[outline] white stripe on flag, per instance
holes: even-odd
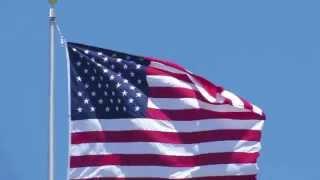
[[[156,68],[170,72],[180,74],[186,74],[186,73],[180,70],[170,66],[157,62],[153,61],[151,61],[149,66],[152,67]]]
[[[245,130],[261,130],[263,125],[264,121],[260,120],[245,120],[223,119],[208,119],[204,120],[182,121],[178,121],[156,120],[148,118],[135,118],[133,119],[91,119],[72,121],[71,124],[71,133],[77,132],[96,131],[117,131],[140,130],[152,131],[171,132],[179,133],[182,132],[197,132],[201,131],[230,129]]]
[[[222,91],[221,95],[226,98],[231,100],[232,101],[232,105],[239,108],[244,108],[244,104],[242,100],[237,96],[233,93],[229,91],[225,90],[223,91]]]
[[[212,103],[216,101],[216,98],[211,95],[210,94],[206,89],[202,87],[202,85],[198,83],[196,79],[195,79],[190,71],[186,70],[186,72],[180,70],[175,68],[175,67],[170,66],[157,62],[151,61],[150,66],[156,68],[170,72],[179,74],[183,74],[187,75],[190,80],[192,81],[193,85],[193,89],[198,90],[208,101]]]
[[[171,167],[149,166],[103,166],[93,167],[71,168],[70,171],[70,178],[73,179],[95,178],[104,177],[124,177],[128,178],[130,177],[169,178],[189,178],[194,177],[213,176],[211,175],[220,176],[245,175],[251,175],[256,174],[258,169],[256,164],[220,164],[216,165],[200,166],[188,168]]]
[[[263,113],[262,109],[261,109],[255,105],[253,104],[251,104],[253,108],[253,111],[261,115],[263,115]]]
[[[147,81],[149,86],[152,87],[168,87],[181,88],[192,89],[192,90],[200,92],[209,102],[216,102],[216,99],[212,96],[198,83],[197,83],[195,79],[190,76],[192,75],[188,75],[191,80],[192,80],[193,84],[183,81],[171,76],[161,75],[147,75]]]
[[[194,144],[175,144],[159,143],[137,142],[115,143],[94,143],[76,144],[71,146],[71,156],[94,155],[120,154],[157,154],[161,155],[184,156],[191,156],[210,153],[233,152],[237,152],[254,153],[259,151],[261,147],[260,142],[252,141],[245,141],[240,140],[236,141],[225,141],[209,142]]]
[[[233,106],[228,104],[224,104],[218,105],[207,103],[197,99],[193,98],[148,98],[148,106],[149,108],[160,109],[174,110],[185,109],[204,109],[219,112],[250,112],[250,110],[241,108],[237,108]]]
[[[196,90],[192,84],[188,83],[171,76],[157,75],[147,75],[147,81],[149,86],[152,87],[172,87],[183,88]]]

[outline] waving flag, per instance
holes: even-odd
[[[259,155],[261,132],[265,117],[262,111],[256,106],[226,90],[213,84],[207,80],[194,74],[178,65],[157,59],[131,55],[110,50],[73,43],[68,43],[70,71],[70,100],[71,126],[70,163],[69,178],[76,180],[131,180],[163,180],[167,179],[220,180],[255,180],[257,172],[257,159]]]

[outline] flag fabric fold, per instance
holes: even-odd
[[[76,180],[162,180],[166,179],[221,180],[255,180],[258,171],[257,160],[261,146],[260,140],[265,116],[262,110],[256,106],[231,92],[222,88],[174,63],[153,58],[132,55],[111,50],[75,43],[68,43],[69,67],[70,131],[70,157],[69,179]]]

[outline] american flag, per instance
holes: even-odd
[[[255,180],[258,169],[257,160],[261,146],[260,141],[262,129],[265,117],[261,109],[245,100],[174,63],[152,58],[137,56],[105,49],[74,43],[68,43],[69,64],[70,110],[71,115],[70,134],[71,138],[70,147],[70,161],[69,178],[75,180],[163,180],[167,179],[204,180]]]

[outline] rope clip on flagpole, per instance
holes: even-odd
[[[55,104],[55,87],[54,89],[55,81],[55,63],[54,65],[55,59],[55,35],[56,19],[55,6],[57,2],[57,0],[49,0],[49,2],[51,6],[49,10],[49,41],[50,39],[49,46],[49,62],[50,66],[49,70],[50,74],[49,73],[50,78],[49,85],[49,120],[48,127],[49,125],[49,130],[48,137],[49,135],[48,152],[48,180],[54,180],[54,134]]]

